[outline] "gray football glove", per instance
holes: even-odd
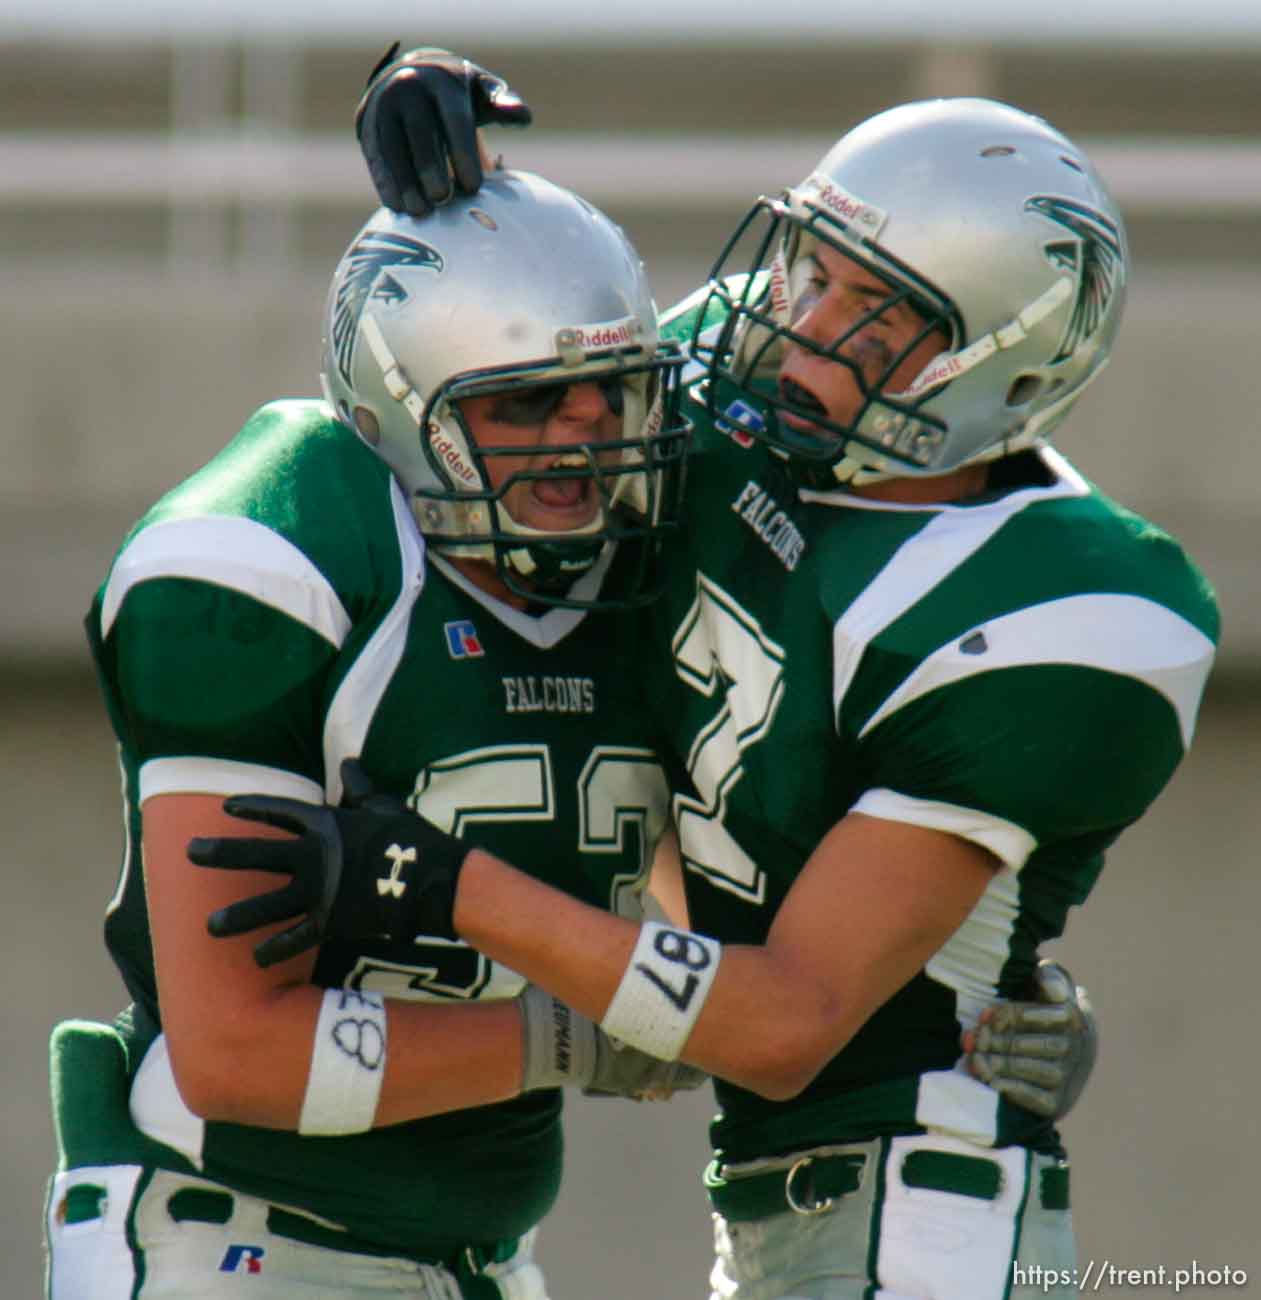
[[[1045,959],[1038,963],[1033,980],[1034,1001],[1001,1003],[983,1011],[981,1023],[963,1036],[967,1065],[973,1075],[993,1087],[1013,1103],[1036,1114],[1059,1120],[1071,1110],[1087,1081],[1097,1056],[1098,1026],[1088,994],[1062,965]]]
[[[541,1088],[567,1086],[580,1087],[588,1096],[614,1096],[642,1100],[667,1100],[674,1092],[696,1089],[709,1077],[702,1071],[676,1061],[666,1062],[610,1038],[600,1027],[539,987],[529,985],[517,999],[522,1015],[524,1042],[523,1092]]]

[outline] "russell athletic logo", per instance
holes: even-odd
[[[388,273],[388,268],[417,267],[441,273],[444,267],[443,258],[437,250],[418,240],[384,231],[370,231],[357,240],[343,259],[334,301],[332,333],[332,347],[339,372],[347,384],[351,384],[351,369],[359,323],[365,305],[370,297],[389,303],[407,300],[407,291],[397,279]]]
[[[262,1260],[265,1254],[265,1248],[257,1245],[231,1244],[227,1249],[218,1270],[227,1273],[237,1273],[260,1274],[262,1270]]]
[[[740,447],[746,449],[752,447],[755,441],[754,433],[759,434],[765,431],[765,421],[762,415],[755,407],[739,398],[730,403],[721,417],[716,420],[717,428],[732,439]]]
[[[444,632],[450,657],[457,659],[482,657],[485,652],[473,623],[467,619],[444,624]]]

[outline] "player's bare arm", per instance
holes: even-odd
[[[986,850],[944,833],[856,814],[845,817],[820,844],[778,915],[765,946],[728,945],[702,1008],[679,1052],[689,1063],[771,1097],[792,1097],[846,1043],[873,1011],[916,973],[965,918],[989,882],[993,860]],[[621,1038],[626,1036],[606,1018],[641,935],[639,927],[563,896],[487,853],[472,849],[458,866],[450,914],[455,932],[480,950],[523,974]],[[223,838],[196,846],[193,857],[202,864],[222,867],[260,861],[258,850],[243,849],[242,842]],[[374,871],[357,862],[333,907],[344,915],[366,915],[361,899],[370,892]],[[415,917],[398,908],[393,926],[430,930],[442,920],[430,910],[436,901],[431,893]],[[416,879],[440,833],[416,817]],[[259,921],[257,899],[225,927],[220,913],[218,931],[236,932]],[[311,852],[307,858],[313,878],[328,855]],[[684,988],[691,970],[685,955],[676,972]],[[277,809],[270,803],[262,810],[274,819]]]
[[[202,1118],[288,1129],[299,1127],[325,991],[310,984],[312,953],[261,970],[252,957],[252,944],[243,940],[216,941],[207,933],[205,916],[239,896],[241,880],[226,873],[196,870],[184,852],[191,834],[233,834],[246,825],[224,813],[218,796],[158,795],[144,804],[146,881],[167,1040],[175,1075],[185,1104]],[[374,1123],[379,1125],[513,1097],[521,1090],[522,1040],[518,1011],[512,1001],[456,1007],[388,1002],[388,1049]],[[372,1072],[380,1064],[366,1046],[360,1068]],[[250,823],[250,833],[280,838],[284,832]],[[274,882],[274,876],[255,877],[257,888]]]
[[[826,836],[784,904],[766,946],[723,949],[725,979],[706,998],[706,1017],[690,1031],[685,1058],[710,1073],[778,1092],[802,1085],[953,932],[984,889],[994,863],[988,852],[953,835],[852,813]],[[353,829],[352,813],[260,797],[235,799],[228,805],[243,816],[303,831],[302,840],[281,858],[270,839],[205,838],[190,846],[190,858],[199,865],[244,870],[292,875],[287,886],[226,903],[209,918],[210,932],[221,937],[253,934],[255,960],[264,966],[332,935],[397,935],[448,929],[547,987],[594,1020],[604,1018],[641,933],[633,924],[584,906],[406,812],[401,803],[372,796],[357,763],[346,762],[343,780],[359,802],[373,802],[418,862],[403,869],[409,887],[404,892],[375,890],[375,879],[394,864],[346,858],[377,837]],[[1079,1096],[1094,1061],[1095,1028],[1083,991],[1059,967],[1057,980],[1036,982],[1028,1002],[1003,1004],[961,1043],[973,1072],[1034,1113],[1062,1117]],[[667,835],[659,851],[653,889],[662,889],[664,910],[683,937],[659,941],[678,950],[678,990],[687,986],[700,939],[685,933],[679,862]],[[938,874],[952,873],[959,895],[949,912]],[[876,943],[874,922],[885,910],[896,914]],[[278,934],[264,927],[297,917],[303,918]],[[757,1043],[747,1044],[748,1030],[764,1021]],[[847,887],[853,907],[837,902]],[[836,939],[853,934],[842,950]],[[471,863],[474,881],[463,882]]]
[[[342,767],[348,805],[336,810],[267,795],[229,799],[222,810],[196,799],[188,822],[171,821],[171,842],[160,855],[177,884],[167,891],[173,907],[212,967],[217,947],[208,936],[231,937],[259,927],[252,958],[241,940],[232,944],[241,965],[272,974],[260,985],[248,969],[236,968],[241,988],[225,987],[221,1023],[225,1033],[241,1032],[245,1041],[233,1045],[231,1059],[240,1062],[252,1050],[264,1070],[272,1055],[282,1050],[294,1079],[268,1074],[270,1086],[261,1093],[197,1030],[202,1007],[195,979],[188,990],[190,1068],[210,1072],[181,1080],[181,1091],[196,1089],[194,1111],[218,1119],[223,1106],[280,1104],[279,1120],[249,1119],[284,1126],[296,1092],[305,1106],[312,1093],[311,1078],[322,1078],[320,1046],[341,1045],[341,1022],[321,1023],[338,994],[309,987],[310,949],[328,936],[358,939],[408,934],[457,939],[451,916],[454,883],[468,846],[407,810],[402,801],[373,791],[359,765],[349,761]],[[541,988],[529,986],[513,1001],[451,1006],[385,1001],[380,1011],[383,1042],[397,1032],[407,1036],[407,1050],[387,1053],[398,1068],[385,1071],[374,1121],[378,1125],[488,1102],[543,1088],[571,1086],[599,1096],[661,1099],[702,1085],[704,1072],[612,1042],[597,1024]],[[179,886],[190,864],[239,867],[230,847],[244,845],[253,880],[270,883],[276,870],[297,872],[290,885],[240,901],[233,888],[236,874],[204,872],[216,886],[190,899]],[[286,1026],[284,1043],[277,1042],[272,1018],[291,1009],[315,1030],[307,1081],[300,1082],[289,1051],[303,1037]],[[246,842],[217,835],[185,836],[189,824],[222,832],[245,825],[233,815],[249,816],[263,834]],[[247,1002],[253,1014],[234,1020],[235,996]],[[446,1067],[434,1053],[449,1041],[452,1055]],[[658,863],[668,880],[671,854],[667,847]],[[214,902],[208,923],[197,909]],[[213,810],[218,820],[196,819]]]
[[[688,924],[688,912],[683,877],[683,868],[677,830],[671,825],[658,842],[654,855],[650,879],[649,891],[667,919],[674,925],[686,928]]]
[[[848,1041],[870,1015],[916,973],[965,918],[989,882],[993,860],[988,852],[954,836],[853,814],[842,820],[818,847],[781,908],[765,946],[724,945],[714,981],[682,1049],[684,1060],[774,1100],[795,1096]],[[548,987],[588,1015],[603,1019],[628,972],[640,933],[637,927],[564,900],[488,855],[473,852],[466,861],[456,899],[455,923],[466,940]],[[674,989],[682,1000],[691,970],[685,947],[680,947]]]

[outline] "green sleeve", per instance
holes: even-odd
[[[969,677],[914,699],[878,724],[860,740],[870,788],[886,788],[908,797],[981,812],[1023,828],[1039,845],[1121,829],[1143,814],[1171,777],[1184,752],[1178,716],[1167,697],[1135,677],[1066,663],[1013,666]]]
[[[253,763],[283,769],[322,783],[321,723],[326,685],[337,651],[327,640],[288,616],[238,591],[188,579],[166,578],[144,582],[129,592],[101,649],[102,670],[120,737],[138,764],[159,757],[198,756]]]

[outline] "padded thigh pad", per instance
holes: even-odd
[[[52,1112],[59,1151],[59,1171],[84,1166],[144,1163],[152,1144],[132,1125],[128,1102],[130,1083],[125,1042],[111,1025],[82,1020],[68,1020],[56,1026],[50,1039],[50,1076]]]

